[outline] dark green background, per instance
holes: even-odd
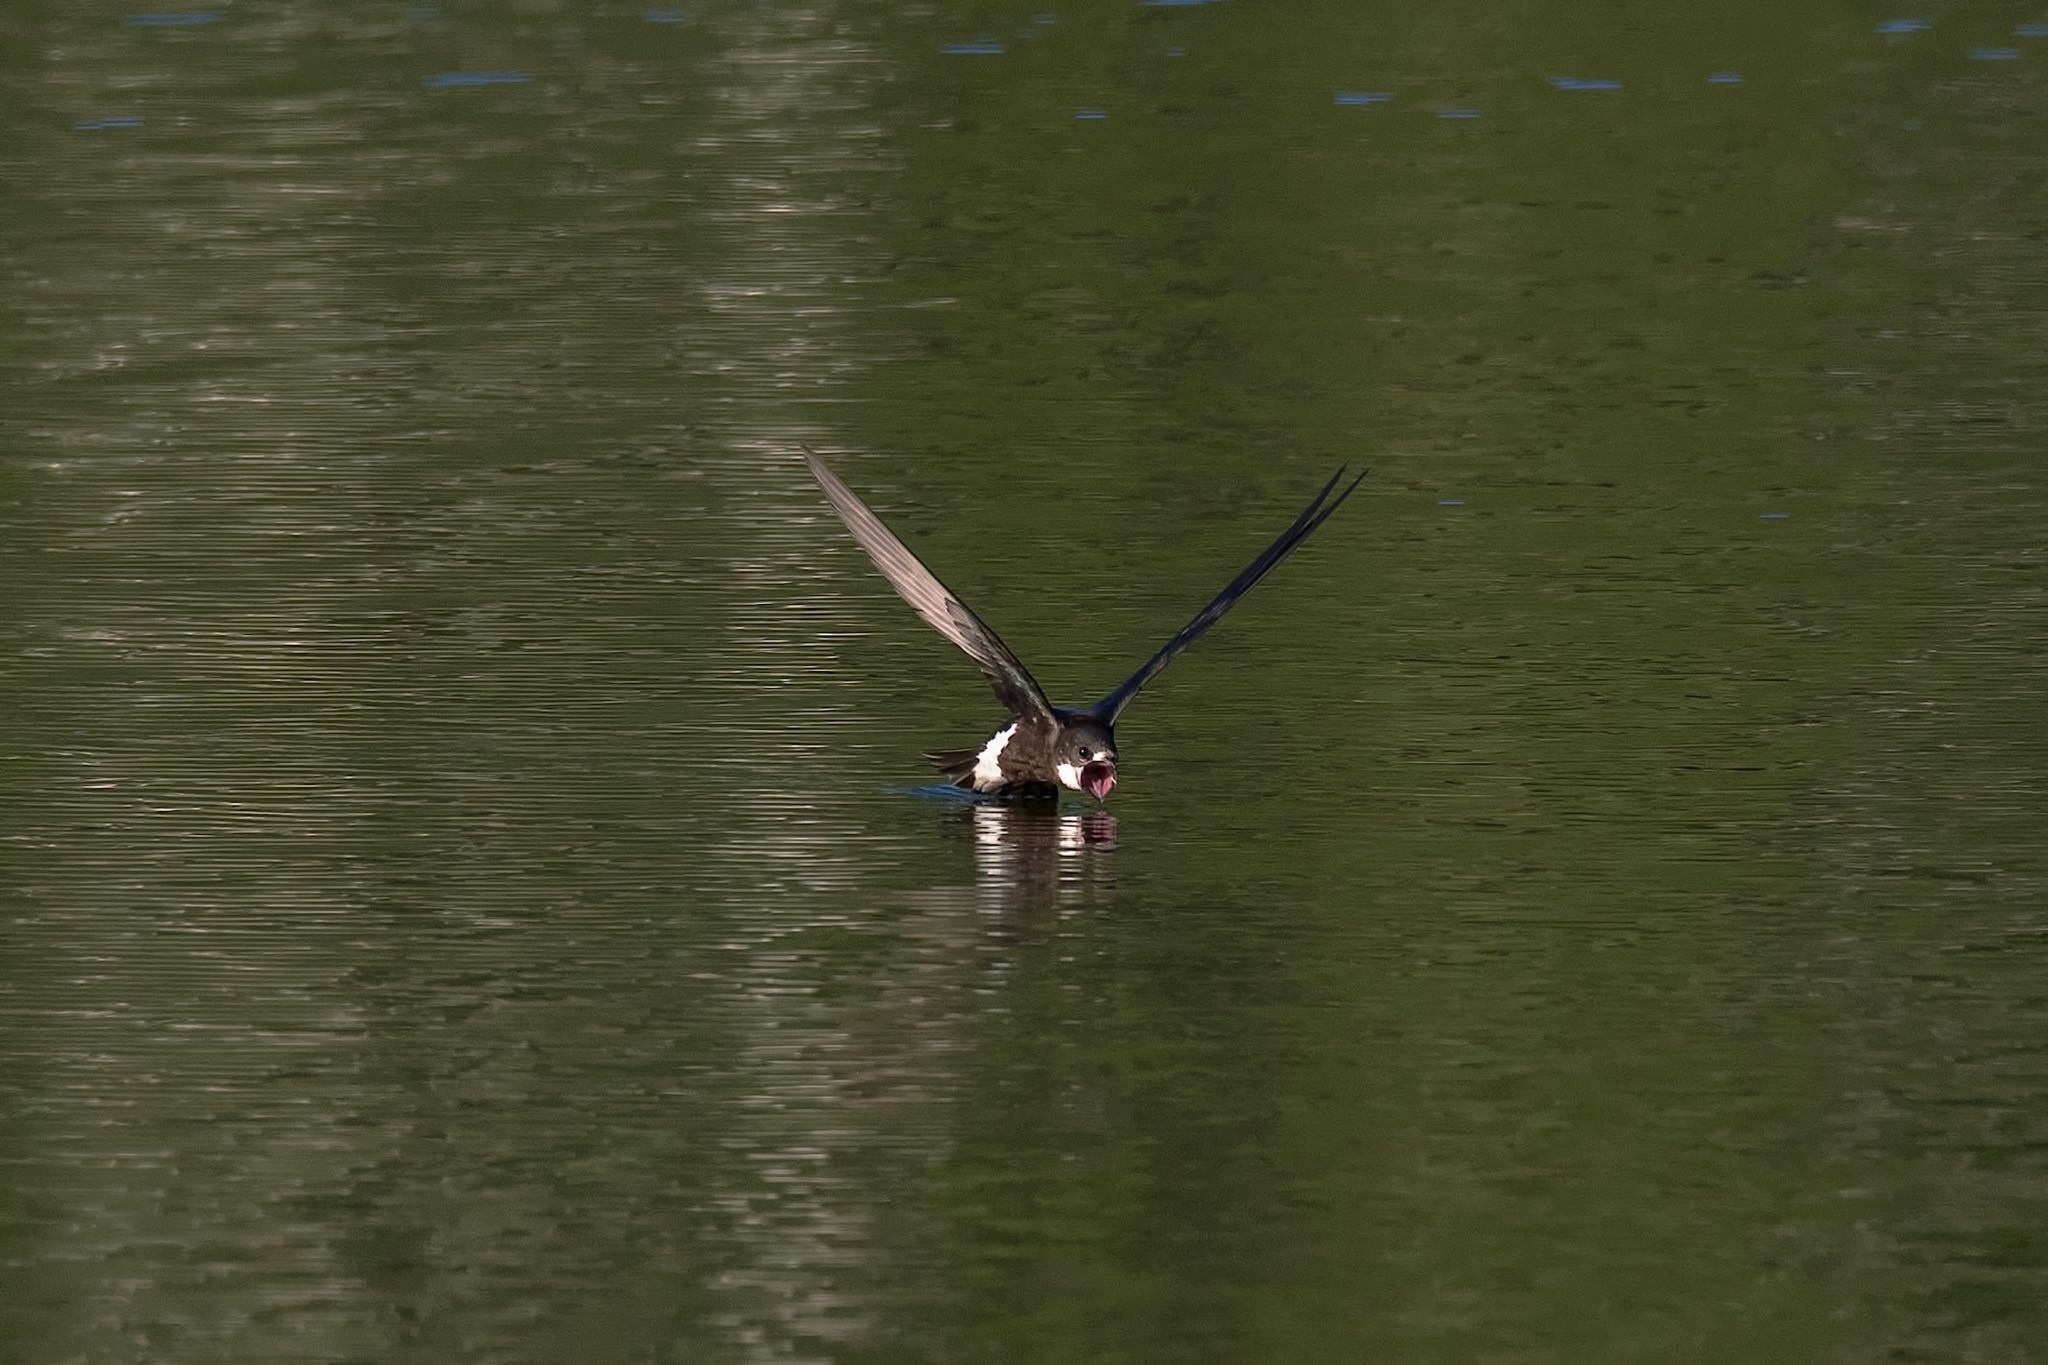
[[[27,6],[0,28],[0,1359],[31,1361],[1992,1361],[2048,1360],[2048,967],[2042,433],[2048,422],[2048,40],[2013,36],[2033,10],[1959,2],[1926,31],[1888,37],[1873,6],[1300,3],[949,9],[715,1],[659,24],[630,7],[229,4],[202,26],[138,27],[110,8]],[[1023,817],[912,798],[919,748],[979,741],[999,718],[973,670],[890,595],[803,474],[796,443],[816,444],[1068,702],[1105,692],[1259,548],[1340,460],[1374,467],[1354,502],[1128,713],[1109,816]],[[427,76],[529,72],[525,83],[441,89]],[[941,51],[987,33],[1001,56]]]

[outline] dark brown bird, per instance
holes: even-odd
[[[917,559],[858,496],[806,447],[808,466],[838,515],[895,589],[923,619],[976,661],[1009,717],[982,746],[925,754],[956,786],[992,796],[1054,798],[1062,788],[1085,792],[1100,804],[1117,780],[1116,720],[1140,690],[1319,527],[1356,488],[1364,472],[1331,497],[1346,470],[1340,467],[1289,527],[1165,645],[1104,699],[1086,708],[1054,707],[1024,665],[981,619]]]

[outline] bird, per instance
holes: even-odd
[[[1101,806],[1116,783],[1120,755],[1114,725],[1141,689],[1210,628],[1339,508],[1369,471],[1362,471],[1332,497],[1349,467],[1340,467],[1285,530],[1179,631],[1110,693],[1091,706],[1055,707],[1023,663],[989,626],[905,546],[874,511],[827,466],[815,450],[802,447],[810,472],[841,521],[899,595],[930,625],[978,664],[1008,717],[980,746],[931,751],[923,755],[956,787],[982,796],[1014,800],[1057,800],[1063,790],[1085,793]]]

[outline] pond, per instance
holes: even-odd
[[[2048,36],[2003,6],[1887,11],[1117,3],[1056,10],[756,3],[582,8],[537,4],[40,13],[9,22],[0,375],[0,1267],[0,1355],[25,1361],[2010,1361],[2048,1356],[2048,729],[2042,725]],[[940,799],[921,750],[980,745],[1005,718],[973,665],[890,592],[804,469],[812,445],[1068,705],[1103,697],[1241,569],[1341,463],[1372,470],[1351,501],[1130,707],[1114,792],[1045,810]]]

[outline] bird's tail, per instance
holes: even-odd
[[[972,774],[981,751],[977,748],[929,751],[922,755],[929,761],[956,786],[971,788],[973,784]]]

